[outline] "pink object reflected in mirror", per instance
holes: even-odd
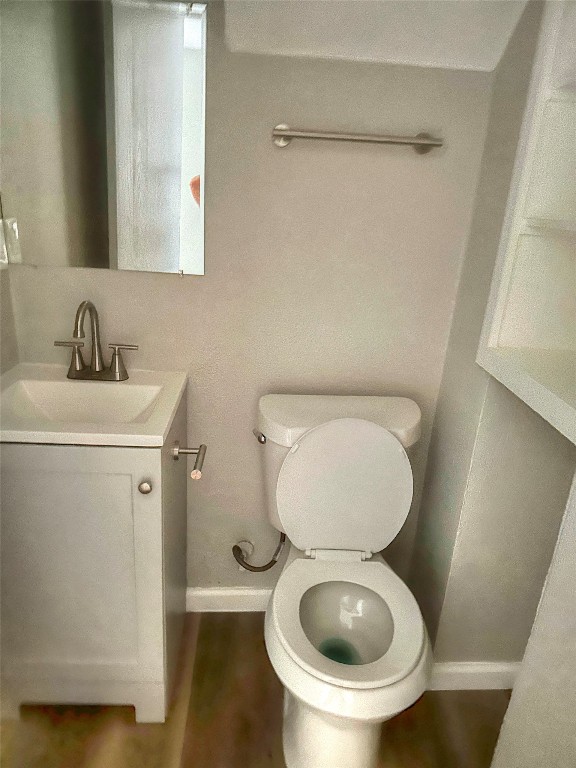
[[[200,176],[198,175],[192,178],[189,185],[194,199],[198,206],[200,206]]]

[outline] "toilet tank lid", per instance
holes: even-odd
[[[379,396],[295,395],[268,394],[261,397],[259,401],[258,428],[270,441],[289,448],[306,432],[312,428],[331,420],[342,418],[356,418],[371,421],[387,429],[401,442],[404,448],[408,448],[417,442],[421,433],[421,412],[417,404],[410,398]]]

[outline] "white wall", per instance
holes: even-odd
[[[427,477],[416,542],[411,583],[421,605],[431,634],[436,637],[435,658],[444,661],[502,660],[515,662],[522,657],[553,548],[576,459],[576,450],[550,426],[475,364],[476,354],[503,217],[531,65],[540,8],[530,5],[498,69],[473,224],[458,292],[429,455]]]
[[[576,577],[576,476],[575,476],[563,523],[522,665],[504,721],[492,764],[493,768],[573,768],[576,754],[576,730],[574,726],[574,714],[576,710],[576,677],[574,661],[576,657],[576,601],[573,596]]]
[[[71,333],[75,308],[82,299],[91,298],[100,310],[104,340],[138,343],[141,350],[126,357],[129,366],[187,370],[189,377],[189,442],[209,444],[203,480],[189,486],[189,584],[196,585],[266,584],[278,577],[275,570],[258,576],[239,572],[230,549],[241,538],[253,538],[260,563],[269,557],[278,536],[265,519],[259,447],[252,435],[258,396],[267,392],[402,394],[415,398],[424,413],[423,437],[415,458],[416,488],[420,489],[464,247],[468,234],[489,108],[491,79],[489,75],[356,63],[233,54],[224,49],[220,5],[209,5],[207,89],[206,277],[199,277],[48,268],[17,267],[11,277],[21,357],[26,360],[66,362],[66,352],[52,348],[53,340]],[[444,136],[447,146],[422,158],[409,149],[328,143],[295,143],[284,151],[272,146],[270,129],[281,121],[322,129],[409,133],[425,130]],[[392,563],[402,573],[408,568],[417,510],[388,553]]]
[[[452,69],[491,71],[495,68],[522,13],[525,2],[484,0],[480,2],[464,2],[452,0],[422,4],[421,0],[387,0],[379,2],[372,0],[337,0],[328,14],[323,3],[306,2],[296,5],[290,0],[276,0],[272,2],[226,0],[226,40],[231,51],[367,61]]]
[[[486,393],[466,486],[434,650],[436,661],[521,661],[525,649],[556,540],[576,463],[576,448],[520,400],[495,381],[491,380]]]
[[[10,290],[10,268],[0,268],[0,373],[6,371],[18,362],[18,351],[11,295]]]
[[[538,9],[532,4],[525,13],[497,70],[493,86],[490,115],[473,218],[456,300],[428,459],[426,487],[421,509],[411,582],[423,610],[431,636],[435,636],[451,564],[454,544],[479,422],[490,377],[475,361],[500,235],[526,97],[539,19]]]

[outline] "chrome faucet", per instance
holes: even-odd
[[[90,301],[85,300],[79,306],[76,313],[73,335],[73,339],[80,339],[85,337],[84,328],[84,319],[87,311],[90,317],[91,333],[92,348],[90,369],[94,372],[100,372],[104,370],[102,355],[98,314],[94,304]]]
[[[138,350],[138,345],[116,344],[108,344],[113,351],[110,366],[104,364],[101,347],[100,333],[98,312],[92,302],[85,300],[79,306],[76,313],[73,334],[73,341],[55,341],[54,346],[72,347],[72,356],[67,376],[69,379],[112,381],[122,381],[128,379],[128,374],[121,355],[121,349]],[[81,349],[85,344],[78,339],[85,338],[84,327],[84,319],[87,311],[90,317],[92,350],[90,366],[85,365]]]

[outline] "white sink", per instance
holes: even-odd
[[[186,375],[179,373],[132,370],[128,380],[121,382],[108,382],[67,380],[65,366],[21,364],[16,366],[0,379],[0,439],[5,442],[23,442],[98,445],[158,446],[163,444],[186,383]]]
[[[119,387],[110,386],[110,382],[68,381],[44,381],[32,379],[21,379],[9,386],[2,394],[2,409],[24,418],[41,418],[56,422],[112,424],[145,421],[148,413],[161,390],[161,386],[135,384]]]

